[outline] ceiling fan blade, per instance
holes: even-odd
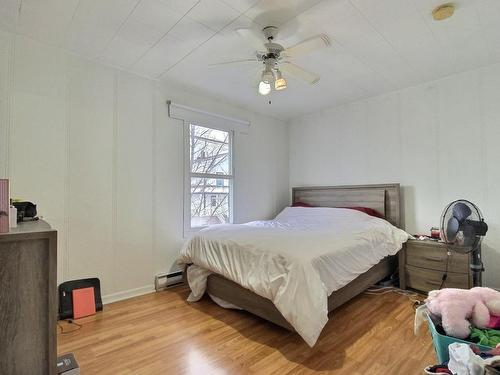
[[[264,36],[259,32],[253,29],[249,28],[241,28],[235,30],[237,34],[247,41],[253,47],[257,50],[266,50],[265,45],[264,47],[265,41]]]
[[[319,49],[324,48],[330,45],[330,42],[328,36],[324,34],[319,35],[315,36],[302,41],[284,50],[284,54],[289,57],[297,57],[305,55],[311,52]]]
[[[279,64],[280,70],[287,74],[310,84],[314,84],[321,80],[319,76],[302,68],[299,66],[290,62],[284,62]]]
[[[244,59],[234,60],[216,63],[210,64],[209,63],[208,67],[216,67],[230,65],[240,65],[245,64],[258,62],[259,61],[255,58],[251,59]]]

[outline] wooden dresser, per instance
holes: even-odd
[[[409,240],[399,254],[399,267],[400,287],[403,289],[412,289],[426,293],[431,290],[439,289],[446,268],[447,248],[453,249],[453,247],[435,241],[427,240]],[[472,276],[469,265],[471,260],[471,254],[462,254],[452,251],[449,261],[448,268],[448,275],[444,287],[453,288],[470,288],[473,286],[472,281]]]
[[[57,294],[57,232],[51,228],[46,222],[41,221],[22,223],[8,233],[0,233],[0,375],[21,375],[25,374],[48,375],[56,374],[57,328],[57,313],[58,309]]]

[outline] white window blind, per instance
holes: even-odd
[[[219,129],[236,131],[246,133],[251,122],[235,118],[199,109],[197,109],[170,101],[167,101],[169,117],[182,120],[186,123],[198,124]]]

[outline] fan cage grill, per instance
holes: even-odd
[[[448,237],[447,228],[450,218],[453,217],[453,208],[459,203],[463,203],[471,210],[471,214],[466,218],[470,220],[481,221],[485,221],[480,210],[475,204],[467,200],[463,199],[458,199],[448,204],[443,211],[441,219],[440,232],[441,237],[447,245],[453,246],[453,250],[459,252],[464,253],[468,253],[478,249],[481,244],[483,236],[479,235],[474,235],[475,237],[474,242],[470,245],[464,245],[461,240],[461,238],[458,234],[452,241]]]

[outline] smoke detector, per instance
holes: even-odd
[[[452,4],[442,4],[444,5],[437,6],[432,12],[433,19],[437,21],[441,21],[449,18],[453,15],[455,10],[455,6]]]

